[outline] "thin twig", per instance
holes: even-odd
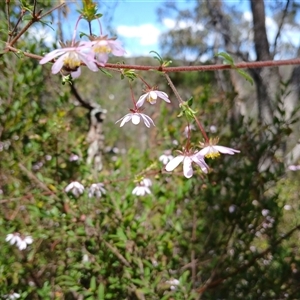
[[[107,241],[103,240],[102,240],[105,244],[112,252],[125,266],[129,267],[131,266],[130,264],[122,254],[114,247],[109,243]]]
[[[49,193],[57,199],[59,199],[58,198],[54,192],[52,191],[41,181],[31,172],[21,163],[18,163],[18,165],[22,171],[26,174],[28,178],[34,180],[32,181],[36,182],[39,187],[45,191]]]
[[[131,65],[123,64],[125,65],[115,64],[106,64],[105,67],[99,65],[98,64],[99,68],[122,69],[129,69],[145,71],[158,71],[166,73],[178,72],[205,71],[227,70],[234,69],[247,69],[269,67],[281,66],[292,65],[300,65],[300,58],[293,58],[295,59],[279,60],[275,61],[271,60],[267,61],[245,62],[238,63],[232,66],[232,65],[217,64],[211,65],[190,66],[168,67],[155,66],[143,65]],[[24,56],[40,60],[44,57],[43,56],[37,55],[22,51],[7,44],[6,49],[13,52],[21,52]],[[82,63],[81,65],[83,66],[86,64]]]

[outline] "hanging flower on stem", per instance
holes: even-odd
[[[209,168],[205,161],[204,160],[204,156],[192,150],[187,149],[190,147],[186,147],[188,148],[182,151],[178,151],[180,154],[170,161],[169,162],[165,167],[166,171],[170,172],[177,168],[182,161],[183,165],[183,173],[186,178],[191,178],[193,175],[193,169],[192,165],[193,161],[195,163],[201,168],[202,172],[207,173]]]
[[[117,123],[121,121],[120,127],[124,126],[123,125],[131,120],[134,125],[138,125],[142,119],[145,125],[149,128],[151,127],[151,125],[155,126],[155,125],[152,119],[147,115],[140,112],[139,109],[130,109],[131,113],[126,114],[126,115],[117,121],[115,122]]]
[[[115,39],[117,38],[107,38],[107,36],[102,36],[98,37],[90,37],[90,38],[92,45],[92,49],[93,55],[94,55],[97,62],[102,66],[104,66],[108,60],[109,54],[111,53],[116,56],[123,56],[126,52],[122,47],[120,42]]]
[[[159,91],[154,86],[153,88],[147,87],[145,91],[145,94],[142,95],[137,102],[137,107],[141,107],[144,104],[145,100],[151,104],[155,104],[158,98],[160,98],[166,102],[169,103],[171,102],[168,97],[168,96],[165,92]]]
[[[134,97],[133,91],[131,85],[130,87],[131,91],[131,95],[134,106],[134,109],[130,109],[131,113],[127,114],[116,122],[117,123],[121,121],[120,127],[124,126],[123,125],[131,120],[134,125],[138,125],[142,119],[145,125],[146,125],[149,129],[151,125],[155,126],[154,122],[153,121],[148,115],[141,113],[142,109],[138,108],[136,103]]]
[[[52,67],[52,73],[56,74],[61,71],[64,76],[71,74],[74,79],[80,76],[81,72],[80,66],[83,61],[86,65],[91,71],[96,72],[98,71],[98,67],[95,62],[94,58],[91,54],[92,42],[83,42],[85,43],[75,42],[77,29],[79,22],[82,18],[82,16],[80,16],[77,21],[73,33],[73,37],[71,42],[65,43],[59,42],[62,48],[54,50],[46,55],[42,60],[41,58],[40,64],[44,64],[56,58],[58,58],[55,62]]]
[[[235,149],[222,146],[218,145],[217,144],[219,140],[219,138],[212,138],[207,141],[203,143],[200,143],[200,147],[203,148],[198,153],[199,156],[203,156],[209,158],[213,158],[213,159],[220,156],[220,153],[226,154],[233,155],[236,153],[240,153],[240,151]]]

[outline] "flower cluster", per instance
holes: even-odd
[[[33,243],[33,240],[31,236],[22,236],[18,233],[12,233],[7,235],[5,240],[11,244],[12,245],[16,244],[15,245],[20,249],[18,250],[23,250],[27,248],[27,244],[28,245]]]
[[[142,109],[142,107],[146,101],[153,105],[153,103],[154,105],[159,97],[161,99],[168,103],[172,102],[168,99],[168,95],[164,92],[160,91],[158,91],[155,87],[153,88],[148,87],[145,91],[145,94],[141,95],[139,99],[135,104],[135,108],[129,110],[132,112],[127,114],[117,121],[115,122],[117,123],[121,121],[120,126],[121,127],[126,123],[130,121],[135,125],[138,125],[142,119],[146,127],[150,128],[152,126],[150,125],[155,126],[153,121],[148,115],[141,113]]]
[[[110,53],[116,56],[122,56],[127,52],[122,47],[119,41],[116,41],[116,38],[110,38],[102,35],[98,37],[92,36],[89,37],[90,41],[79,41],[75,42],[75,38],[79,19],[75,27],[72,41],[69,43],[64,43],[60,42],[61,49],[57,49],[47,54],[40,60],[40,64],[44,64],[53,60],[57,59],[52,66],[52,73],[55,74],[61,72],[63,76],[71,75],[73,79],[80,76],[81,72],[80,66],[84,63],[92,72],[98,72],[99,66],[105,66],[108,60]]]
[[[90,198],[97,197],[95,198],[100,198],[101,196],[106,194],[106,191],[103,183],[93,183],[88,190],[88,197]],[[85,188],[82,184],[76,181],[73,181],[75,182],[71,182],[65,189],[65,192],[67,193],[71,193],[74,195],[72,196],[79,197],[84,192]]]

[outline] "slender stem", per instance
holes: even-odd
[[[103,34],[102,31],[102,27],[101,22],[99,18],[97,18],[97,20],[99,24],[100,32],[100,36],[104,35]]]
[[[214,71],[219,70],[242,69],[258,68],[267,67],[281,66],[294,65],[300,65],[300,58],[293,59],[273,61],[265,61],[242,63],[238,63],[234,65],[234,69],[231,65],[216,64],[212,65],[190,66],[168,67],[155,66],[143,65],[109,64],[109,63],[104,66],[98,64],[99,68],[115,69],[119,70],[120,69],[129,69],[146,71],[153,70],[160,71],[164,72],[165,77],[167,75],[166,73],[190,72],[193,71]],[[26,52],[22,52],[24,56],[33,58],[41,60],[44,57],[37,55]],[[8,48],[8,50],[14,52],[19,52],[20,50],[11,46],[9,43],[6,47],[6,53]],[[81,65],[84,66],[83,62]]]
[[[164,73],[165,76],[170,86],[179,102],[180,103],[184,103],[184,102],[178,92],[176,88],[170,78],[168,74],[166,73]]]
[[[151,86],[143,79],[141,75],[138,75],[138,77],[150,90],[151,88]]]
[[[136,102],[134,96],[132,85],[129,83],[131,92],[131,96],[134,106],[135,110],[139,110],[138,109],[136,105]]]
[[[73,33],[73,35],[71,45],[74,46],[76,37],[77,29],[78,26],[80,21],[82,18],[81,14],[77,20]]]
[[[61,3],[61,4],[51,9],[45,13],[41,15],[40,14],[40,19],[45,17],[46,16],[50,14],[55,10],[60,8],[66,5],[65,3]]]
[[[89,31],[90,36],[92,36],[92,32],[91,21],[88,21]]]
[[[17,29],[18,26],[26,12],[26,10],[22,10],[18,19],[14,27],[10,33],[8,37],[8,41],[9,43],[14,34]]]
[[[207,143],[209,143],[209,139],[204,129],[204,128],[201,123],[194,114],[194,118],[204,138]]]

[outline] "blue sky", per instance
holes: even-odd
[[[99,1],[99,12],[106,12],[109,10],[108,16],[112,15],[111,26],[122,43],[127,52],[127,56],[152,55],[148,53],[152,50],[160,53],[159,42],[159,38],[160,34],[175,26],[175,22],[170,18],[166,18],[159,22],[157,14],[157,9],[163,6],[164,0],[158,1],[147,1],[141,0],[137,1],[131,0],[121,0],[117,1]],[[65,0],[70,9],[70,13],[67,19],[63,21],[64,35],[65,40],[70,40],[72,36],[72,32],[77,19],[76,6],[81,3],[81,0],[77,0],[77,5],[72,0]],[[233,0],[227,0],[225,4],[238,5],[244,12],[243,18],[252,24],[252,15],[250,12],[250,6],[249,1]],[[267,16],[266,21],[269,39],[273,41],[277,32],[277,26],[271,16]],[[295,45],[299,45],[299,34],[295,35],[295,29],[287,27],[284,32],[284,38]],[[181,9],[186,8],[192,9],[195,6],[196,0],[179,0],[170,2],[175,2]],[[80,24],[79,31],[87,32],[87,23],[83,20]],[[107,34],[106,25],[106,14],[101,19],[104,34]],[[93,33],[99,34],[99,26],[97,22],[93,20]],[[179,25],[183,28],[188,25],[183,22]],[[49,29],[44,29],[47,31],[44,34],[51,38],[49,35]],[[250,39],[251,34],[244,32]],[[198,30],[203,24],[197,24]],[[42,34],[40,31],[38,34]],[[250,58],[255,59],[255,57]]]

